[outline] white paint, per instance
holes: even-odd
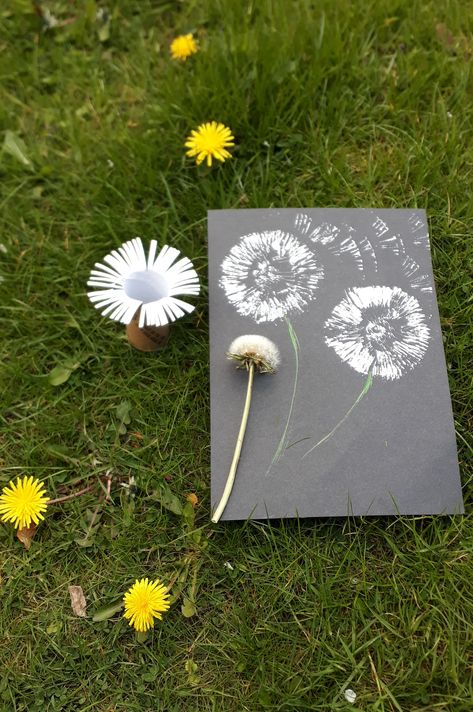
[[[412,289],[418,290],[429,297],[433,295],[433,288],[431,278],[428,274],[422,272],[419,264],[406,251],[412,246],[429,249],[429,241],[428,232],[425,224],[416,213],[411,213],[408,218],[408,233],[406,237],[411,237],[411,241],[406,250],[406,241],[399,234],[392,232],[387,223],[373,213],[375,219],[372,224],[372,228],[378,240],[378,248],[388,250],[399,257],[402,273]]]
[[[151,241],[147,259],[140,237],[124,243],[121,247],[105,256],[103,263],[96,263],[88,281],[88,286],[101,288],[88,293],[89,298],[103,315],[125,324],[129,324],[137,310],[141,307],[139,325],[163,326],[193,311],[195,307],[177,297],[183,295],[198,295],[200,290],[198,275],[189,259],[184,257],[178,258],[180,253],[177,249],[164,245],[156,258],[157,244],[155,240]]]
[[[372,228],[379,242],[380,249],[389,249],[399,256],[407,254],[409,247],[406,248],[405,242],[399,234],[392,233],[387,223],[372,211],[374,217]],[[430,244],[427,226],[417,213],[413,212],[408,216],[408,230],[411,237],[412,235],[412,245],[429,250]]]
[[[399,379],[405,372],[414,368],[423,358],[430,340],[430,330],[426,322],[426,317],[417,299],[403,291],[399,287],[372,286],[349,289],[343,300],[334,308],[331,315],[325,323],[325,343],[334,350],[341,359],[359,373],[368,374],[390,380]]]
[[[420,247],[426,249],[430,249],[430,244],[427,226],[417,213],[413,213],[408,217],[408,222],[413,239],[413,243],[416,247]]]
[[[366,235],[361,237],[358,241],[358,245],[362,254],[366,255],[366,261],[364,257],[365,267],[367,260],[371,265],[371,266],[375,272],[378,270],[378,262],[375,250],[372,243],[370,239]],[[366,267],[365,270],[366,273]]]
[[[325,246],[335,242],[340,234],[340,228],[330,223],[324,222],[314,227],[311,217],[309,215],[301,213],[296,215],[295,222],[295,227],[302,235],[307,237],[314,242],[317,242]]]
[[[222,262],[222,276],[219,283],[224,290],[228,300],[242,316],[249,316],[258,323],[276,321],[282,319],[291,312],[302,312],[310,301],[315,298],[315,293],[324,275],[324,271],[317,256],[306,246],[300,243],[292,234],[279,230],[268,230],[243,236],[237,244],[232,247],[229,253]]]
[[[433,295],[433,286],[429,275],[421,272],[421,269],[418,263],[406,254],[401,264],[402,273],[408,280],[412,288],[418,290],[427,295]]]
[[[366,236],[360,235],[354,227],[343,222],[340,226],[325,222],[318,224],[314,224],[311,217],[304,213],[298,213],[295,219],[295,230],[303,237],[337,257],[349,257],[364,277],[369,268],[377,272],[377,259],[375,251],[370,241]]]
[[[372,225],[376,236],[379,240],[386,232],[388,232],[389,228],[385,221],[380,218],[379,216],[375,216],[375,219]]]
[[[404,255],[406,251],[405,249],[404,242],[400,235],[392,232],[389,226],[385,221],[375,214],[373,212],[374,220],[371,227],[377,239],[377,246],[381,249],[386,249],[391,251],[398,256]]]

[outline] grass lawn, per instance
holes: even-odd
[[[0,236],[1,364],[0,485],[23,473],[43,479],[52,498],[92,486],[86,494],[51,508],[29,551],[24,550],[11,526],[0,527],[0,712],[98,711],[103,712],[295,711],[464,712],[472,711],[473,518],[393,518],[210,525],[209,520],[209,416],[206,287],[195,314],[173,327],[171,345],[159,357],[132,351],[121,327],[100,317],[87,300],[85,287],[91,265],[120,243],[137,235],[177,246],[192,259],[206,284],[206,209],[277,206],[416,207],[427,209],[466,504],[471,502],[473,395],[471,368],[473,168],[472,122],[473,6],[465,0],[119,0],[107,3],[110,18],[98,13],[95,0],[61,0],[37,3],[53,12],[60,24],[45,31],[29,0],[11,0],[0,5],[0,143],[7,139],[1,158]],[[138,576],[174,581],[175,604],[145,643],[137,641],[119,612],[99,622],[91,619],[97,610],[116,603]],[[208,171],[185,157],[183,143],[193,127],[212,119],[232,128],[238,142],[232,159]],[[168,47],[175,34],[194,31],[201,51],[181,65],[170,59]],[[87,619],[73,616],[67,586],[81,585],[89,604]],[[58,365],[69,378],[53,386],[47,375]],[[105,474],[112,476],[111,500],[104,499]],[[346,686],[358,693],[354,705],[343,698]],[[193,493],[199,498],[195,510],[185,497]]]

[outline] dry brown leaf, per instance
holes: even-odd
[[[71,606],[73,611],[76,616],[86,618],[86,600],[82,588],[79,586],[69,585],[69,591],[71,602]]]
[[[31,545],[32,540],[37,530],[37,526],[33,525],[33,526],[20,529],[17,531],[16,535],[19,540],[28,551]]]
[[[199,500],[198,499],[197,495],[195,493],[191,493],[186,496],[186,500],[191,503],[191,504],[194,509],[197,505]]]
[[[449,49],[453,47],[455,43],[455,39],[452,33],[448,30],[447,26],[443,23],[438,23],[436,26],[436,32],[439,39],[444,45],[445,47]]]
[[[465,59],[468,60],[473,53],[473,49],[469,37],[465,36],[462,32],[455,36],[444,23],[438,23],[435,28],[438,39],[444,45],[445,49],[453,51],[455,53],[462,53]]]

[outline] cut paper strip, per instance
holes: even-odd
[[[164,326],[193,311],[196,307],[176,297],[181,296],[197,296],[200,291],[199,278],[190,260],[186,257],[179,258],[181,254],[176,248],[164,245],[157,256],[157,241],[151,240],[147,258],[141,239],[137,237],[127,242],[104,257],[103,263],[96,263],[90,274],[87,285],[98,289],[88,292],[89,299],[100,312],[111,319],[129,325],[136,313],[140,308],[139,327],[150,326]]]

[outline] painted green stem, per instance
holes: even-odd
[[[329,439],[339,428],[346,420],[365,395],[367,394],[373,382],[373,377],[371,373],[369,373],[366,381],[361,392],[355,401],[343,417],[329,433],[327,434],[303,455],[303,459],[308,456],[311,452]]]
[[[287,444],[287,437],[294,407],[297,389],[299,373],[299,355],[300,347],[297,335],[289,319],[286,319],[289,335],[295,356],[295,372],[293,390],[288,415],[283,433],[270,465],[266,473],[266,475],[270,473],[271,468],[281,457],[283,452],[286,448]]]

